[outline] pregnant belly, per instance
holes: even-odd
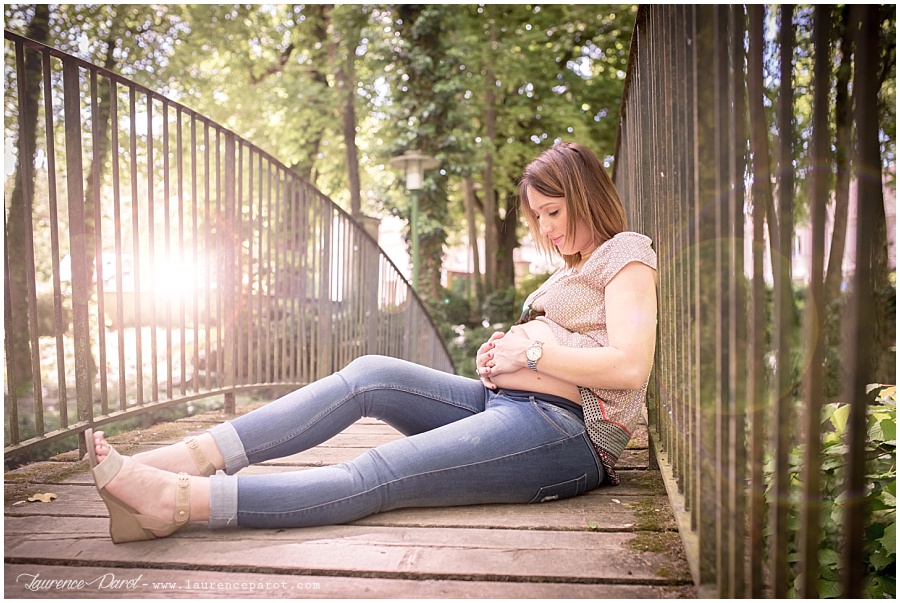
[[[491,379],[499,388],[522,390],[549,394],[562,397],[581,405],[581,398],[576,385],[561,380],[551,375],[540,372],[541,361],[538,361],[538,371],[534,371],[524,368],[514,372],[497,375]],[[541,321],[531,321],[518,327],[524,330],[530,339],[541,341],[547,344],[556,344],[556,339],[550,327]]]

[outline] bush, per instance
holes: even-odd
[[[874,598],[896,598],[896,386],[871,385],[870,390],[880,389],[876,403],[868,407],[867,442],[865,545],[864,557],[867,568],[865,595]],[[846,443],[846,429],[850,406],[842,403],[824,405],[822,421],[823,430],[821,480],[822,496],[821,506],[822,534],[819,550],[819,595],[823,598],[835,598],[841,595],[840,577],[843,569],[843,559],[840,555],[844,513],[847,500],[844,490]],[[790,455],[790,478],[792,502],[789,519],[790,534],[788,539],[792,561],[797,560],[796,539],[799,530],[804,457],[804,446],[797,446]],[[802,576],[795,568],[794,584],[788,595],[796,598]],[[767,464],[766,478],[772,483],[772,462]]]

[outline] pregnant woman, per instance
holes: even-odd
[[[96,486],[110,513],[110,533],[115,543],[164,537],[191,521],[215,526],[278,528],[338,524],[395,508],[496,503],[529,503],[572,497],[593,489],[603,482],[619,483],[613,466],[629,440],[643,405],[654,355],[656,323],[656,256],[647,237],[627,230],[624,210],[613,183],[595,155],[578,143],[557,143],[527,166],[519,182],[519,203],[533,236],[547,252],[561,256],[565,265],[528,298],[522,319],[506,333],[496,333],[480,347],[475,359],[479,380],[451,375],[401,360],[377,356],[359,358],[340,371],[184,442],[131,457],[120,456],[106,441],[102,432],[85,432]],[[300,471],[262,475],[232,475],[247,465],[294,454],[326,441],[362,417],[377,417],[407,436],[368,451],[352,462]]]

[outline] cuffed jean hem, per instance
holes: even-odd
[[[238,523],[238,477],[215,475],[210,477],[210,509],[209,528],[217,528],[236,527]]]
[[[208,432],[213,438],[225,461],[225,471],[228,475],[232,475],[250,464],[243,445],[237,432],[233,426],[229,423],[222,423],[209,429]]]

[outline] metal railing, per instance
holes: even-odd
[[[828,90],[829,18],[820,6],[813,15],[815,60],[809,198],[813,247],[802,326],[793,326],[794,291],[789,260],[795,220],[792,119],[792,25],[777,28],[782,80],[770,84],[779,89],[775,123],[753,130],[751,112],[763,108],[764,6],[641,6],[634,31],[617,143],[614,179],[628,207],[630,226],[653,237],[659,257],[659,305],[658,352],[648,408],[652,436],[701,596],[739,597],[786,596],[794,572],[800,597],[817,597],[818,555],[822,530],[820,473],[824,301],[822,287],[827,186],[829,135],[827,112]],[[849,403],[844,521],[841,580],[844,597],[861,595],[862,510],[867,396],[875,308],[868,262],[859,261],[849,284],[852,301],[841,308],[847,343],[839,359],[845,379],[842,400]],[[859,31],[855,69],[857,156],[854,166],[859,203],[854,258],[869,258],[877,204],[883,204],[881,182],[864,174],[880,173],[874,86],[878,61],[871,50],[877,35],[870,6],[853,13],[852,30]],[[778,165],[785,166],[769,177],[769,127],[779,130]],[[802,451],[800,479],[791,484],[789,454],[794,447]],[[803,526],[795,532],[788,522],[789,513]],[[790,21],[790,7],[781,7],[779,16]],[[770,273],[765,268],[773,254],[777,259]],[[807,363],[796,369],[797,356]]]
[[[11,195],[9,178],[4,222],[7,238],[5,280],[7,458],[86,429],[173,404],[224,394],[226,412],[233,412],[235,393],[265,386],[298,386],[326,376],[362,354],[385,354],[453,373],[452,359],[418,297],[370,235],[357,222],[297,174],[239,136],[182,105],[114,73],[57,50],[6,32],[7,80],[6,124],[8,140],[16,140],[19,195]],[[31,383],[16,373],[16,358],[30,357]]]

